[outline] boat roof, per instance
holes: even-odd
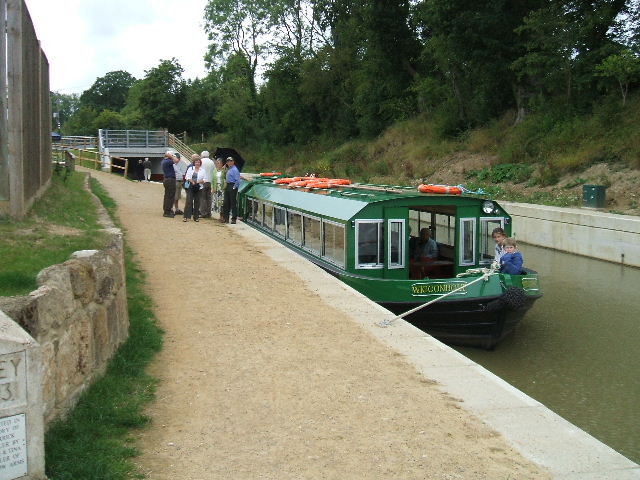
[[[315,213],[341,220],[348,221],[369,204],[398,199],[420,199],[426,204],[457,204],[485,200],[474,196],[466,195],[427,194],[418,192],[415,187],[363,184],[357,184],[324,189],[291,188],[286,185],[275,185],[272,181],[258,180],[249,183],[243,190],[250,196],[277,204],[288,206],[294,209]]]

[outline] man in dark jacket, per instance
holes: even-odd
[[[174,217],[174,213],[172,209],[174,201],[176,186],[176,176],[173,164],[178,162],[178,159],[172,151],[167,151],[161,163],[162,171],[164,176],[163,183],[164,188],[163,209],[163,216],[172,218]]]

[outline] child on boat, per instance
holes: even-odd
[[[506,234],[503,228],[499,227],[494,228],[491,234],[495,242],[495,252],[494,261],[499,262],[501,257],[505,254],[503,243],[506,238]]]
[[[500,257],[500,272],[514,275],[518,275],[522,273],[523,259],[521,253],[517,251],[517,244],[515,238],[509,237],[511,238],[505,238],[503,245],[505,253]]]

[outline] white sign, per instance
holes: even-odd
[[[0,418],[0,480],[12,480],[26,475],[28,470],[27,465],[26,424],[26,414],[19,414],[17,415]]]

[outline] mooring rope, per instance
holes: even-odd
[[[384,328],[391,326],[397,320],[403,318],[432,304],[469,286],[482,280],[488,281],[489,277],[498,273],[499,273],[499,266],[495,261],[488,270],[484,268],[480,269],[470,269],[456,276],[458,277],[481,273],[482,276],[471,282],[467,283],[456,289],[441,295],[437,298],[418,306],[399,315],[391,319],[381,321],[376,324],[378,326]]]

